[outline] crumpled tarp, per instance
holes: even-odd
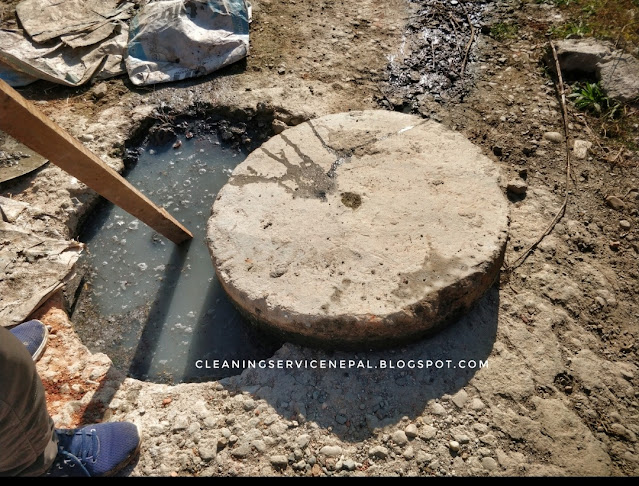
[[[134,13],[135,2],[116,0],[22,0],[16,7],[16,13],[24,29],[34,42],[41,43],[59,38],[64,44],[74,47],[93,45],[109,37],[115,28],[116,21],[129,19]]]
[[[79,86],[85,84],[92,78],[103,79],[125,73],[123,63],[123,46],[126,42],[128,37],[128,25],[122,24],[121,31],[99,44],[76,48],[65,47],[62,42],[38,44],[23,35],[20,31],[6,30],[0,30],[0,60],[18,72],[28,76],[34,80],[41,79],[55,83],[70,86]],[[0,76],[11,86],[11,78],[5,79],[0,70]]]
[[[0,204],[2,218],[0,222],[0,326],[10,327],[23,322],[54,293],[63,288],[66,282],[75,276],[75,264],[84,248],[84,244],[77,241],[51,238],[36,234],[26,229],[6,222],[21,211],[20,207],[8,206],[6,199],[2,198]]]
[[[24,30],[0,30],[0,78],[12,86],[23,86],[39,79],[70,86],[79,86],[93,79],[104,79],[126,73],[135,85],[146,85],[180,80],[207,74],[247,56],[249,47],[250,4],[245,0],[24,0],[16,6],[16,13]]]

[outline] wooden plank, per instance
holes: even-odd
[[[76,178],[105,198],[137,218],[176,244],[192,239],[193,235],[163,208],[157,206],[108,165],[43,113],[34,105],[24,98],[4,81],[0,79],[0,129]]]

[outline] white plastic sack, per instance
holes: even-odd
[[[128,50],[125,63],[129,77],[134,85],[147,85],[181,80],[205,75],[240,60],[249,54],[249,27],[250,13],[249,6],[245,0],[162,0],[148,3],[142,7],[137,15],[131,20]]]

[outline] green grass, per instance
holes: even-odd
[[[516,24],[502,23],[498,23],[491,26],[490,31],[490,36],[499,41],[515,38],[519,32],[519,28]]]
[[[593,115],[599,117],[604,117],[612,120],[616,118],[620,115],[620,105],[614,102],[606,96],[599,83],[585,82],[574,86],[572,92],[566,97],[572,100],[577,109],[588,112]]]
[[[639,0],[532,0],[538,3],[545,3],[553,5],[559,9],[565,17],[571,20],[562,25],[551,30],[550,34],[555,38],[578,37],[594,37],[598,39],[611,41],[622,48],[626,47],[630,52],[639,45]]]
[[[558,38],[566,39],[573,38],[582,38],[587,36],[592,32],[592,28],[586,23],[581,19],[577,22],[569,22],[560,26],[551,28],[550,31],[551,36]]]

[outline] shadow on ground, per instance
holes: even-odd
[[[264,399],[283,417],[300,422],[312,421],[347,441],[361,441],[375,434],[375,429],[400,422],[405,416],[411,419],[422,415],[431,401],[456,393],[484,366],[490,366],[488,359],[496,338],[499,306],[499,291],[494,286],[483,296],[469,313],[437,334],[410,345],[386,351],[354,352],[328,352],[286,344],[266,363],[265,368],[256,367],[246,370],[240,375],[220,380],[230,392],[249,392],[257,398]]]

